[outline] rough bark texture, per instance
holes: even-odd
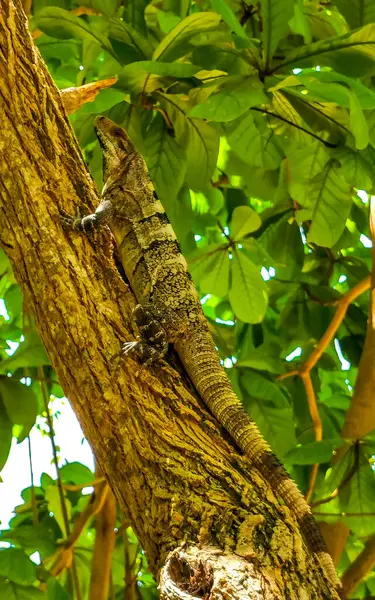
[[[211,598],[268,598],[309,599],[336,598],[335,593],[329,590],[320,566],[307,552],[296,523],[286,508],[279,505],[267,483],[231,445],[199,399],[194,396],[178,374],[166,364],[142,371],[128,358],[119,373],[113,378],[113,358],[124,340],[132,339],[128,316],[134,303],[133,297],[115,270],[109,252],[110,233],[100,234],[92,242],[79,235],[66,235],[60,225],[57,206],[74,213],[74,205],[84,203],[91,211],[97,195],[66,117],[59,94],[32,43],[20,3],[3,1],[0,16],[0,108],[2,116],[0,139],[0,242],[9,256],[29,309],[34,313],[39,331],[61,383],[95,452],[98,461],[147,554],[150,566],[156,577],[170,555],[161,580],[164,598],[192,598],[192,581],[204,579],[208,592],[217,581],[227,581],[229,586],[217,585]],[[172,580],[184,596],[174,596],[168,590]],[[243,572],[247,575],[249,596],[244,596]],[[230,564],[242,565],[229,577]],[[205,553],[192,545],[199,542],[205,546]],[[220,548],[226,551],[224,557],[217,553]],[[184,542],[190,543],[186,551],[182,550]]]

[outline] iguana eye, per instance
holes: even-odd
[[[116,137],[121,137],[122,135],[122,129],[119,127],[118,127],[114,129],[114,132],[113,132]]]

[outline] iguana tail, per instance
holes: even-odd
[[[241,403],[235,394],[223,368],[209,330],[205,323],[196,328],[190,333],[186,333],[182,339],[176,341],[174,345],[195,388],[211,412],[229,433],[238,446],[270,484],[273,491],[280,497],[295,516],[300,526],[303,535],[310,550],[316,554],[324,569],[327,577],[341,598],[345,597],[331,557],[328,552],[325,542],[315,521],[309,506],[296,485],[263,438],[256,424],[252,421],[243,408]]]

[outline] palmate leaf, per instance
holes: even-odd
[[[343,445],[345,441],[340,438],[328,439],[320,441],[307,443],[303,445],[300,445],[290,451],[284,459],[285,463],[288,465],[308,465],[324,463],[332,461],[332,456],[335,450]]]
[[[331,161],[326,166],[323,172],[317,175],[306,185],[306,195],[304,199],[304,208],[296,213],[297,222],[312,220],[308,235],[308,241],[324,247],[332,247],[337,241],[345,229],[345,224],[350,212],[352,203],[351,196],[351,187],[342,177],[337,167]],[[301,203],[300,184],[291,182],[289,188],[291,196],[297,201]]]
[[[45,491],[45,498],[48,503],[48,507],[50,512],[52,513],[65,537],[67,536],[64,517],[61,505],[60,497],[58,487],[55,485],[48,485]],[[71,516],[72,505],[68,498],[65,496],[64,501],[69,521]]]
[[[90,0],[90,5],[100,13],[106,16],[107,17],[111,17],[115,15],[117,8],[117,4],[118,4],[117,0]]]
[[[201,12],[190,15],[184,19],[165,36],[153,53],[153,60],[165,62],[171,62],[191,51],[194,47],[190,42],[194,37],[204,33],[218,29],[221,21],[221,16],[214,12]]]
[[[204,102],[193,107],[189,113],[189,116],[198,117],[220,122],[232,121],[244,113],[252,106],[260,105],[270,101],[264,91],[263,85],[259,80],[259,76],[240,76],[229,76],[223,79],[218,86],[218,90],[211,94]]]
[[[258,323],[263,320],[267,307],[267,294],[265,284],[260,274],[259,268],[240,250],[236,248],[231,263],[231,284],[229,292],[229,298],[233,311],[238,318],[247,323]]]
[[[247,235],[257,230],[261,226],[262,222],[260,217],[253,209],[248,206],[238,206],[233,210],[230,228],[231,238],[235,241],[240,241]]]
[[[123,89],[136,94],[143,93],[148,94],[161,87],[163,77],[170,77],[174,79],[190,78],[200,71],[200,67],[189,63],[180,63],[176,62],[170,63],[160,63],[156,61],[138,61],[124,66],[119,76],[119,83]]]
[[[0,363],[0,373],[7,373],[21,367],[25,367],[40,366],[50,364],[49,360],[46,353],[43,345],[37,333],[32,332],[27,334],[25,341],[21,343],[19,349],[11,356]]]
[[[155,95],[165,109],[173,126],[178,143],[185,149],[187,162],[187,171],[186,176],[188,185],[193,189],[201,189],[211,178],[215,168],[219,149],[219,132],[200,119],[192,118],[186,115],[183,101],[178,96],[163,94],[158,91]]]
[[[0,396],[0,471],[2,470],[7,460],[10,451],[12,440],[12,427],[13,425],[8,415],[2,400]]]
[[[353,29],[375,22],[375,3],[371,0],[334,0],[333,4],[337,7],[344,17],[351,28]]]
[[[0,377],[0,392],[8,417],[13,424],[23,425],[24,429],[21,440],[27,435],[34,424],[38,413],[38,402],[36,396],[31,388],[19,382],[7,377]]]
[[[38,28],[49,36],[60,39],[67,39],[74,38],[91,40],[101,44],[103,48],[110,50],[110,45],[106,36],[96,30],[95,31],[81,18],[71,12],[55,6],[56,7],[46,7],[37,12],[36,16],[31,19],[30,27],[32,31]]]
[[[35,564],[31,561],[23,550],[15,548],[0,548],[0,576],[3,576],[16,583],[24,585],[31,585],[36,579],[36,569]]]
[[[225,0],[211,0],[212,6],[222,17],[228,26],[241,40],[241,47],[250,47],[251,43],[246,33],[238,21],[236,16],[228,4]]]
[[[25,586],[17,584],[13,582],[6,578],[0,577],[0,597],[9,600],[46,600],[44,591],[32,586]]]
[[[132,28],[136,30],[141,34],[146,35],[147,31],[145,20],[144,12],[146,7],[148,3],[147,0],[129,0],[124,7],[124,12],[123,17],[125,22],[131,25]]]
[[[350,108],[350,99],[347,91],[349,87],[355,94],[362,109],[371,109],[375,108],[375,92],[357,80],[339,73],[332,71],[317,71],[314,69],[304,69],[302,73],[288,77],[279,84],[270,90],[284,86],[290,81],[291,85],[295,85],[302,84],[310,93],[311,91],[316,99],[330,102],[334,102],[342,106]],[[335,83],[342,84],[338,86],[326,85]]]
[[[229,124],[226,128],[227,139],[230,146],[237,155],[245,162],[254,167],[273,170],[279,167],[282,157],[281,151],[274,143],[274,136],[271,130],[265,125],[263,116],[250,111]]]
[[[273,55],[281,39],[288,29],[288,21],[293,17],[294,11],[294,0],[261,0],[262,31],[263,61],[266,70],[269,66]]]
[[[205,248],[203,253],[200,251],[194,253],[189,262],[189,269],[194,279],[197,283],[202,293],[209,293],[219,297],[226,297],[229,287],[229,260],[227,248],[222,244],[213,244]]]
[[[146,155],[147,162],[151,178],[158,194],[162,198],[168,198],[168,203],[176,197],[183,184],[186,171],[186,163],[185,152],[172,135],[162,115],[159,112],[148,129],[145,137]]]
[[[375,474],[369,463],[368,457],[360,450],[360,464],[347,486],[344,487],[340,495],[340,509],[343,512],[350,512],[359,513],[359,517],[353,517],[344,520],[349,527],[360,537],[373,535],[375,531],[375,523],[373,519],[364,518],[360,516],[360,513],[372,513],[375,493]]]
[[[152,54],[152,47],[148,40],[136,30],[119,18],[113,18],[109,20],[109,25],[108,34],[110,38],[118,40],[135,48],[137,51],[140,57],[150,59]]]
[[[289,406],[286,398],[275,383],[262,376],[261,374],[254,372],[249,369],[242,369],[239,379],[240,385],[243,392],[243,400],[251,418],[256,422],[262,434],[271,445],[276,454],[281,458],[294,447],[296,442],[292,409]]]
[[[350,32],[343,35],[316,42],[293,50],[272,72],[276,72],[294,66],[313,66],[317,64],[331,67],[335,71],[339,72],[351,77],[362,77],[369,76],[375,73],[375,24],[370,24],[354,32]]]
[[[48,600],[72,600],[71,595],[65,590],[57,579],[53,577],[50,577],[47,582],[47,588]]]

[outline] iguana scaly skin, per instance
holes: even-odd
[[[328,579],[340,597],[344,598],[334,565],[309,507],[301,493],[262,437],[256,425],[245,412],[234,392],[222,366],[201,307],[200,300],[173,230],[151,182],[145,162],[124,130],[106,117],[98,117],[95,122],[95,129],[103,151],[104,167],[104,185],[101,202],[94,214],[75,219],[63,214],[63,220],[72,228],[87,232],[108,223],[115,238],[121,261],[132,289],[139,303],[134,314],[144,341],[128,342],[123,349],[124,355],[134,351],[144,361],[148,362],[166,354],[169,342],[173,344],[195,388],[211,412],[230,434],[238,446],[269,482],[274,492],[279,495],[296,517],[309,548],[318,556]]]

